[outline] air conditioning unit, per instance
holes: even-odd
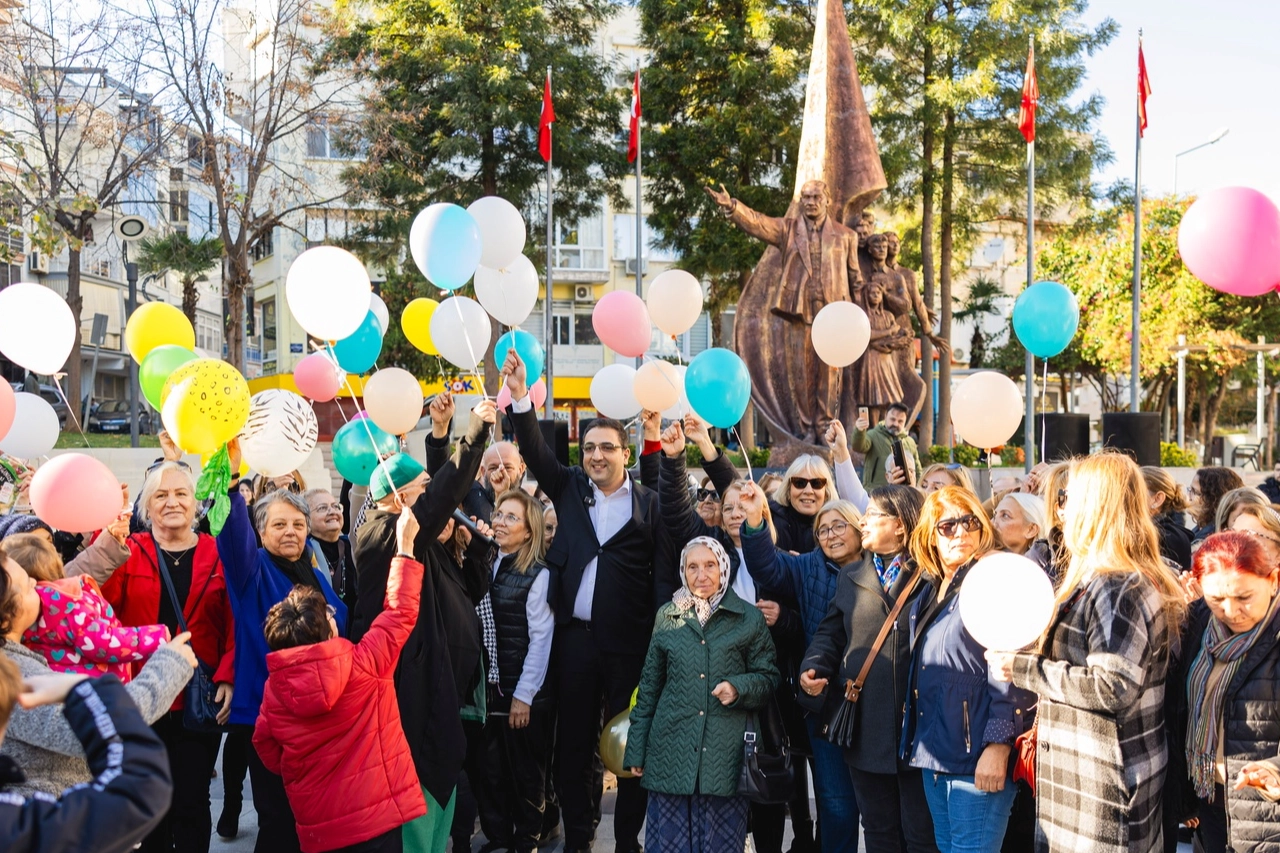
[[[28,267],[31,272],[39,274],[49,274],[49,261],[48,257],[44,252],[32,251],[28,256]]]
[[[575,302],[595,302],[594,289],[591,285],[580,284],[575,286],[574,291],[574,298]]]
[[[643,259],[629,258],[625,260],[625,268],[626,274],[631,275],[637,274],[637,264],[642,275],[647,273],[647,260]]]

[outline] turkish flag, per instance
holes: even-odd
[[[639,153],[639,141],[641,110],[640,85],[640,76],[638,68],[635,74],[633,90],[633,97],[630,116],[630,134],[627,152],[628,162],[634,162]]]
[[[1148,124],[1146,101],[1152,91],[1148,76],[1142,46],[1140,42],[1138,61],[1138,103],[1139,135],[1143,136]]]
[[[551,141],[551,126],[556,120],[552,102],[550,69],[548,69],[544,87],[544,92],[540,120],[538,149],[544,161],[550,162],[552,154]]]
[[[1033,50],[1029,50],[1027,65],[1022,92],[1019,116],[1019,129],[1027,143],[1033,143],[1035,139],[1035,116],[1039,95],[1038,85],[1035,73]]]

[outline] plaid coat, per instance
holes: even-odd
[[[1036,851],[1088,851],[1092,853],[1148,853],[1162,850],[1161,802],[1167,759],[1163,712],[1170,634],[1159,591],[1137,572],[1097,575],[1061,608],[1048,634],[1048,655],[1022,654],[1015,656],[1012,683],[1038,694],[1037,816]]]

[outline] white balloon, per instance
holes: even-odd
[[[253,395],[248,418],[239,437],[243,458],[252,470],[269,478],[290,473],[303,465],[314,449],[318,439],[318,423],[312,406],[301,396],[293,392],[280,389],[269,389]]]
[[[534,263],[521,253],[501,270],[482,265],[475,271],[474,282],[476,295],[483,308],[502,324],[512,327],[518,326],[528,318],[537,301],[539,285],[538,275]]]
[[[424,397],[420,383],[408,370],[392,367],[379,370],[363,384],[363,404],[371,420],[378,426],[392,435],[404,435],[415,429],[423,413]]]
[[[682,334],[690,329],[700,316],[703,306],[703,291],[697,278],[684,270],[670,269],[657,276],[650,284],[646,300],[651,320],[666,335],[674,336]]]
[[[965,628],[978,643],[991,650],[1009,652],[1018,650],[1036,641],[1051,621],[1055,606],[1053,586],[1045,572],[1036,564],[1024,556],[1000,552],[985,556],[971,568],[963,580],[958,603],[961,618]]]
[[[286,282],[286,297],[290,310],[301,327],[314,337],[329,341],[346,339],[357,330],[370,310],[372,288],[366,268],[356,256],[345,250],[332,246],[318,246],[304,252],[295,259],[288,272]]]
[[[523,251],[526,241],[526,224],[519,210],[506,199],[496,196],[485,196],[472,203],[467,209],[479,226],[482,242],[481,265],[493,269],[502,269],[514,262]]]
[[[9,431],[0,442],[0,451],[19,459],[29,460],[45,455],[54,448],[60,431],[57,415],[51,405],[39,395],[19,391],[15,395],[15,414],[13,423]]]
[[[77,329],[74,315],[63,297],[51,289],[39,284],[27,282],[14,284],[0,290],[0,351],[13,362],[35,373],[51,375],[62,371],[75,343]]]
[[[688,365],[675,365],[675,369],[679,377],[680,397],[677,403],[662,412],[662,417],[667,420],[680,419],[693,412],[692,406],[689,402],[685,391],[684,380]]]
[[[665,361],[657,360],[645,363],[636,371],[633,389],[636,398],[644,410],[660,412],[679,405],[684,389],[683,375],[677,370],[677,366]]]
[[[595,408],[602,416],[618,419],[628,419],[638,414],[642,408],[633,391],[636,370],[628,365],[616,363],[604,367],[595,374],[590,385],[590,397]]]
[[[381,324],[382,332],[384,336],[389,328],[390,318],[389,311],[385,303],[379,295],[375,293],[371,293],[369,308],[375,315]]]
[[[474,371],[487,350],[491,336],[490,318],[478,303],[467,297],[455,296],[443,301],[433,314],[430,323],[430,333],[432,341],[442,356],[457,367],[467,371]]]
[[[951,411],[952,422],[961,438],[972,446],[987,449],[1003,445],[1016,433],[1023,416],[1023,398],[1016,384],[1004,374],[994,371],[983,371],[969,375],[953,392]]]
[[[870,342],[870,322],[864,310],[852,302],[830,302],[818,311],[812,325],[812,341],[815,350],[823,362],[832,367],[842,368],[851,364],[864,354]]]

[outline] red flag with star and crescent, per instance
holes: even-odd
[[[628,162],[634,162],[639,154],[639,137],[641,113],[640,82],[640,74],[637,68],[635,75],[633,90],[633,97],[630,115],[630,134],[627,152]]]
[[[1035,142],[1035,115],[1038,103],[1039,93],[1035,71],[1033,50],[1029,50],[1027,64],[1022,92],[1019,116],[1019,130],[1028,144]]]
[[[1148,125],[1146,102],[1152,91],[1147,71],[1142,46],[1140,42],[1138,60],[1138,102],[1139,136],[1143,135]]]
[[[545,80],[543,100],[540,119],[538,150],[544,161],[550,162],[552,154],[552,145],[551,126],[556,120],[552,102],[551,83],[551,75],[549,69]]]

